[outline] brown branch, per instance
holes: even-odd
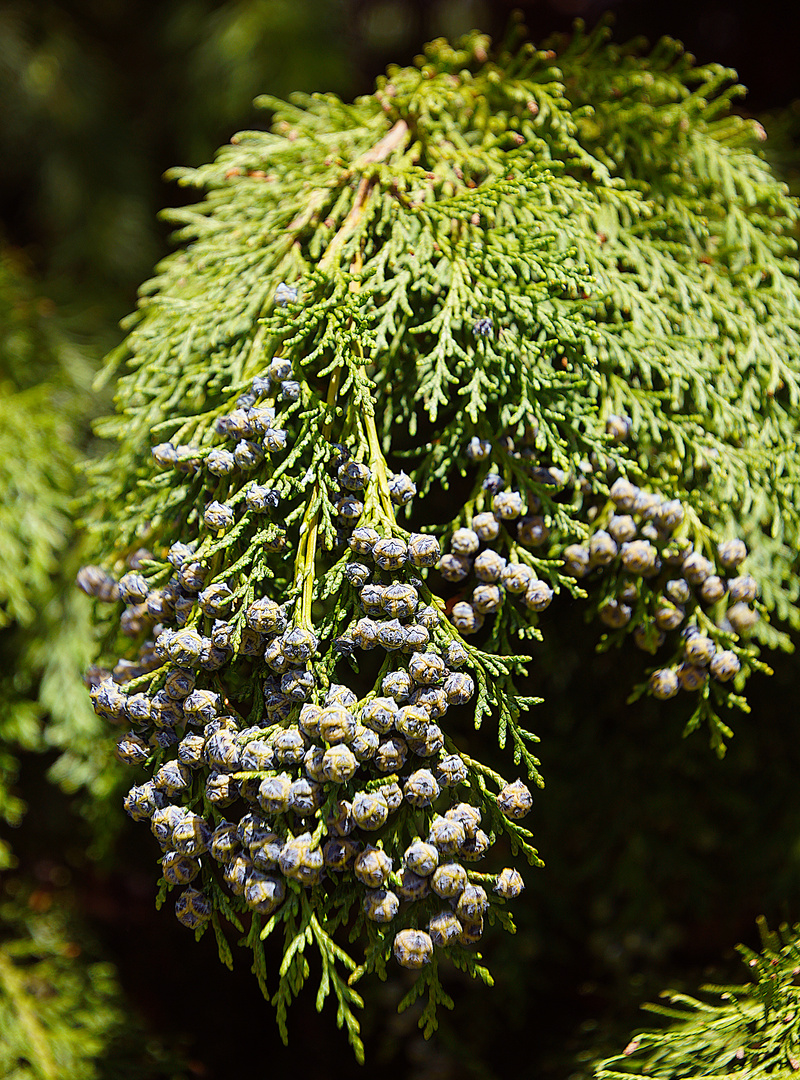
[[[353,204],[345,219],[323,255],[319,265],[322,270],[330,263],[341,248],[348,237],[355,229],[362,215],[369,193],[375,182],[375,176],[363,176],[359,183]],[[352,166],[352,171],[357,171],[363,166],[385,160],[393,150],[397,149],[403,142],[408,132],[408,126],[405,120],[398,120],[387,134],[373,147],[362,155]]]

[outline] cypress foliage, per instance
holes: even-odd
[[[68,906],[48,893],[30,894],[15,881],[6,883],[0,913],[0,1028],[3,1034],[0,1050],[2,1075],[22,1080],[58,1080],[66,1075],[85,1080],[111,1075],[120,1078],[142,1076],[159,1080],[184,1076],[183,1063],[148,1036],[122,996],[113,965],[92,958],[93,947],[70,914]]]
[[[173,171],[176,180],[206,192],[202,202],[171,214],[183,246],[146,286],[108,371],[120,370],[116,414],[97,428],[115,447],[92,471],[92,522],[99,565],[82,569],[79,584],[109,605],[105,671],[94,673],[92,697],[97,714],[129,730],[118,739],[119,758],[148,772],[125,799],[129,814],[149,823],[164,852],[160,901],[177,887],[177,918],[200,935],[211,926],[226,964],[232,927],[253,954],[253,969],[285,1035],[287,1007],[311,974],[305,948],[320,952],[319,1008],[330,995],[358,1056],[357,981],[396,962],[419,973],[401,1008],[422,996],[421,1027],[434,1031],[438,1004],[452,1005],[437,977],[443,958],[489,983],[477,944],[485,921],[515,929],[505,902],[521,892],[522,876],[493,856],[499,850],[540,866],[531,832],[520,823],[542,778],[524,713],[537,703],[523,681],[547,618],[572,596],[604,625],[601,647],[639,647],[655,655],[648,682],[631,692],[689,699],[687,731],[704,724],[718,753],[731,733],[725,708],[748,708],[742,691],[763,646],[789,646],[768,615],[797,626],[798,456],[798,292],[792,235],[798,207],[757,154],[760,126],[730,115],[735,73],[717,66],[697,67],[669,40],[647,55],[580,30],[556,51],[508,42],[493,56],[484,36],[431,44],[413,69],[390,69],[373,94],[348,106],[330,94],[260,102],[274,114],[271,132],[241,132],[210,166]],[[469,726],[508,749],[508,775],[501,775],[463,749]],[[282,933],[285,957],[278,973],[266,971],[263,941]]]
[[[5,826],[19,826],[27,809],[22,793],[42,794],[27,781],[20,762],[33,753],[49,755],[48,779],[70,794],[81,792],[81,810],[92,820],[95,848],[106,847],[117,826],[108,802],[119,803],[119,779],[100,722],[89,705],[81,673],[91,661],[94,644],[90,601],[71,586],[80,560],[72,517],[77,462],[86,442],[92,373],[97,359],[68,328],[56,306],[33,285],[22,260],[0,244],[0,524],[0,818]],[[90,958],[97,953],[65,900],[43,887],[33,892],[26,882],[35,873],[31,851],[3,836],[0,849],[0,1074],[22,1080],[53,1080],[64,1075],[90,1079],[101,1075],[171,1077],[182,1075],[182,1063],[152,1040],[124,1000],[113,965]],[[23,865],[19,876],[6,872],[18,863]]]
[[[18,825],[25,809],[17,787],[20,752],[58,750],[50,776],[69,791],[90,791],[99,817],[103,800],[116,787],[109,756],[100,739],[101,726],[87,704],[81,671],[91,662],[93,646],[90,605],[70,585],[80,561],[77,552],[69,552],[75,537],[70,511],[75,492],[75,472],[87,428],[93,358],[67,330],[51,301],[38,293],[11,254],[0,248],[0,491],[0,695],[0,817],[9,825]],[[0,840],[0,870],[14,861],[9,843]]]
[[[645,1008],[672,1021],[667,1028],[636,1034],[621,1054],[600,1063],[595,1074],[599,1080],[617,1080],[622,1077],[641,1076],[661,1078],[692,1077],[708,1079],[732,1075],[751,1078],[793,1076],[800,1067],[797,1021],[798,927],[785,927],[771,933],[763,920],[759,923],[763,948],[759,954],[741,945],[739,951],[752,979],[747,983],[728,986],[705,986],[701,989],[714,998],[709,1001],[670,991],[663,993],[670,1005],[649,1005]]]

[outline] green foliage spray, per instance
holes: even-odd
[[[425,1035],[435,1030],[437,1005],[453,1005],[438,979],[444,962],[491,982],[477,944],[487,924],[515,929],[509,907],[540,860],[525,819],[542,778],[523,715],[536,703],[523,682],[543,631],[562,603],[582,602],[603,627],[601,646],[639,647],[654,656],[647,681],[631,693],[686,698],[689,731],[704,724],[718,753],[731,733],[723,711],[748,706],[742,692],[762,645],[787,644],[768,613],[796,627],[799,468],[797,451],[800,302],[792,236],[799,210],[754,150],[762,130],[728,111],[739,90],[729,69],[696,66],[665,39],[648,57],[580,30],[556,52],[510,41],[494,54],[482,35],[430,45],[412,69],[391,69],[373,94],[348,105],[328,94],[260,102],[273,113],[272,130],[239,133],[211,165],[173,175],[205,192],[205,201],[172,214],[184,245],[147,285],[111,368],[121,368],[117,414],[99,428],[116,446],[92,472],[92,518],[99,565],[82,569],[79,585],[109,605],[105,667],[88,673],[95,712],[120,727],[117,755],[142,773],[124,802],[131,817],[148,822],[163,852],[160,896],[198,936],[211,927],[227,964],[232,933],[252,951],[253,970],[285,1036],[287,1008],[311,973],[305,951],[315,947],[321,960],[318,1008],[330,995],[359,1057],[358,980],[397,963],[418,975],[400,1008],[422,997]],[[465,751],[487,738],[508,749],[504,776]],[[268,972],[262,943],[272,934],[284,936],[281,969]]]

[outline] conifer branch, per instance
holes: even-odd
[[[606,628],[599,647],[636,647],[655,656],[639,694],[689,701],[687,731],[704,725],[718,754],[732,734],[721,707],[746,708],[743,685],[760,663],[755,645],[784,642],[767,615],[799,623],[795,553],[800,536],[800,465],[793,438],[800,418],[800,380],[787,359],[800,351],[800,293],[789,235],[799,211],[748,146],[743,126],[729,117],[730,72],[694,67],[664,44],[647,57],[613,46],[602,29],[561,49],[524,50],[498,67],[481,36],[429,46],[422,66],[398,71],[350,108],[328,97],[276,104],[274,133],[242,132],[212,165],[180,173],[180,181],[206,189],[205,203],[175,216],[187,247],[160,266],[131,325],[127,374],[119,382],[119,414],[99,429],[117,445],[93,472],[97,546],[103,565],[82,571],[85,590],[117,606],[123,637],[108,631],[108,671],[90,691],[98,715],[131,725],[116,754],[153,772],[125,798],[129,814],[151,823],[180,921],[194,930],[252,913],[245,940],[266,993],[262,939],[283,925],[284,955],[272,1001],[285,1038],[289,1005],[309,977],[308,945],[317,944],[323,964],[318,1006],[333,992],[339,1023],[360,1055],[354,982],[394,963],[417,972],[426,1035],[435,1028],[444,958],[490,982],[472,948],[488,920],[515,929],[501,902],[518,897],[525,883],[512,867],[485,874],[464,865],[495,858],[496,840],[542,866],[523,818],[533,807],[531,790],[461,751],[455,707],[468,710],[478,748],[491,718],[498,746],[539,787],[544,785],[523,715],[540,701],[524,682],[547,625],[541,613],[571,597]],[[335,942],[345,925],[365,950],[361,965]]]

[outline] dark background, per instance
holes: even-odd
[[[518,937],[488,934],[485,951],[498,982],[492,991],[451,980],[458,1009],[429,1044],[416,1031],[416,1013],[394,1016],[403,978],[369,988],[365,1023],[368,1067],[388,1076],[495,1078],[516,1071],[543,1078],[589,1076],[589,1059],[625,1045],[641,1002],[669,984],[693,989],[712,971],[714,978],[740,977],[731,948],[739,940],[756,945],[754,919],[764,912],[772,922],[800,917],[800,805],[795,795],[800,758],[796,729],[797,673],[792,657],[777,657],[775,678],[754,680],[752,717],[735,717],[736,736],[725,762],[712,757],[703,732],[682,740],[683,710],[644,700],[629,708],[624,696],[642,662],[630,653],[595,655],[597,628],[585,626],[579,609],[554,614],[534,664],[531,689],[545,698],[529,724],[542,738],[541,755],[548,788],[538,796],[532,823],[547,869],[527,872],[528,890],[516,907]],[[134,306],[137,287],[169,246],[156,212],[186,197],[160,178],[172,164],[200,165],[237,129],[266,122],[249,104],[259,91],[333,90],[348,98],[368,91],[387,63],[410,63],[426,39],[479,27],[500,38],[513,8],[522,10],[534,41],[569,29],[575,16],[592,24],[609,8],[616,14],[616,39],[678,37],[699,61],[734,66],[751,91],[740,107],[779,133],[782,168],[791,160],[792,102],[800,96],[800,8],[776,3],[547,0],[526,4],[368,0],[216,3],[192,0],[76,0],[58,3],[0,3],[0,235],[61,316],[99,356],[120,337],[116,322]],[[153,906],[157,851],[146,830],[126,820],[102,862],[90,864],[83,853],[91,839],[66,798],[44,780],[44,760],[24,762],[23,787],[32,812],[14,839],[21,870],[40,892],[68,892],[98,952],[115,963],[131,1007],[166,1043],[186,1048],[188,1074],[215,1079],[300,1070],[309,1077],[339,1077],[358,1072],[329,1008],[317,1018],[311,992],[294,1008],[289,1049],[283,1048],[242,953],[232,974],[219,965],[210,935],[199,943]],[[103,1076],[121,1076],[119,1062],[108,1060]]]

